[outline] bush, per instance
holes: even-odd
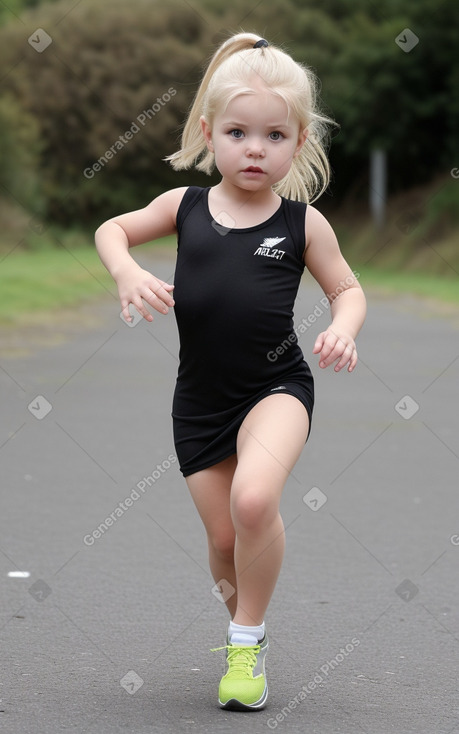
[[[0,98],[0,185],[15,201],[20,203],[24,209],[41,214],[43,206],[43,197],[40,190],[38,167],[41,147],[39,126],[35,118],[24,110],[21,104],[9,93]]]
[[[179,2],[170,2],[165,6],[146,0],[136,0],[136,12],[122,0],[105,0],[94,5],[82,4],[71,11],[71,23],[62,22],[64,3],[42,6],[39,13],[32,12],[25,16],[28,30],[14,26],[0,31],[0,57],[3,68],[11,68],[3,84],[26,111],[25,120],[33,119],[39,127],[43,144],[41,152],[41,187],[46,198],[48,218],[61,223],[91,222],[127,208],[137,208],[157,194],[161,187],[179,185],[176,174],[161,159],[176,148],[179,125],[185,114],[203,62],[200,46],[211,47],[210,27],[199,15]],[[53,42],[40,54],[27,43],[27,39],[39,27],[48,30]],[[111,156],[93,170],[93,166],[111,148]],[[132,133],[134,123],[139,131]]]
[[[340,195],[366,181],[369,151],[376,146],[388,150],[391,190],[405,188],[458,165],[459,139],[457,134],[459,63],[456,42],[459,8],[456,0],[415,0],[380,0],[377,4],[359,0],[283,0],[247,7],[247,0],[203,0],[192,4],[177,0],[162,3],[158,0],[103,0],[90,4],[60,0],[21,12],[22,25],[12,21],[0,28],[0,63],[4,72],[2,88],[6,98],[0,109],[0,124],[6,132],[3,147],[8,160],[2,178],[7,189],[21,193],[24,206],[40,210],[39,191],[46,204],[46,218],[61,224],[93,225],[121,211],[141,207],[164,189],[190,183],[208,185],[208,177],[189,172],[177,174],[162,159],[177,148],[180,129],[204,67],[217,42],[241,29],[258,32],[290,51],[296,59],[313,67],[322,81],[325,109],[342,127],[332,144],[331,161],[336,172],[333,190]],[[407,26],[421,39],[409,54],[403,52],[394,39]],[[52,37],[52,43],[41,53],[26,40],[41,27]],[[37,0],[15,0],[15,11],[36,4]],[[37,165],[41,174],[37,188]]]

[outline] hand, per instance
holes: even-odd
[[[144,304],[144,301],[157,311],[164,314],[168,313],[170,307],[174,306],[174,301],[171,295],[174,286],[167,283],[156,277],[136,264],[135,266],[124,269],[116,278],[122,310],[122,314],[126,321],[132,321],[129,311],[129,304],[133,304],[139,313],[149,322],[153,321],[153,315],[149,312]]]
[[[338,360],[334,369],[337,373],[348,364],[348,372],[352,372],[357,363],[357,353],[354,339],[348,335],[343,333],[336,333],[330,326],[326,331],[319,334],[316,340],[313,350],[313,354],[320,353],[319,362],[319,367],[324,368]]]

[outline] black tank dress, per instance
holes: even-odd
[[[268,220],[256,226],[242,229],[226,229],[213,220],[208,207],[209,188],[188,187],[177,212],[178,249],[174,283],[175,314],[180,338],[179,366],[172,408],[174,441],[181,471],[185,477],[213,465],[235,453],[237,433],[245,416],[258,401],[271,394],[284,393],[294,395],[304,404],[311,422],[314,399],[313,377],[297,342],[293,324],[293,308],[304,266],[306,204],[282,198],[280,207]]]

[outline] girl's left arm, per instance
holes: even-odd
[[[342,255],[335,233],[325,217],[314,207],[308,205],[306,219],[306,246],[304,260],[308,269],[322,288],[330,303],[332,322],[329,327],[318,335],[313,350],[313,354],[319,354],[319,367],[324,368],[336,362],[335,373],[347,365],[349,373],[353,371],[357,363],[356,337],[364,321],[366,313],[366,299],[357,278]]]

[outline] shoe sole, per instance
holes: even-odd
[[[243,711],[261,710],[266,704],[267,699],[268,695],[268,688],[267,684],[261,698],[256,702],[252,704],[246,704],[236,699],[230,699],[224,703],[219,700],[220,707],[226,710]]]

